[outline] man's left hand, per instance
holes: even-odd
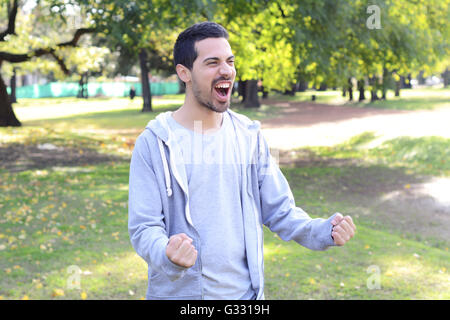
[[[334,241],[336,245],[341,246],[351,239],[355,235],[356,227],[353,222],[351,216],[344,216],[338,212],[331,222],[333,226],[332,231],[332,236]]]

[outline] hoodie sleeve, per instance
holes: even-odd
[[[168,241],[168,237],[166,232],[162,207],[161,197],[154,170],[150,158],[150,149],[144,136],[140,135],[136,141],[135,147],[133,151],[130,165],[129,186],[129,204],[128,227],[131,243],[135,250],[149,265],[150,269],[166,274],[173,281],[183,276],[187,268],[176,265],[169,260],[165,252]]]
[[[293,240],[305,247],[314,250],[324,250],[331,246],[335,245],[331,235],[332,230],[332,226],[331,222],[336,213],[327,219],[313,219],[303,210],[295,205],[295,201],[288,183],[282,172],[270,153],[268,145],[260,132],[258,147],[259,151],[258,164],[258,175],[262,216],[262,222],[272,231],[278,234],[280,238],[286,241]]]

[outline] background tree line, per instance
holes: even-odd
[[[395,90],[397,96],[402,85],[408,85],[412,77],[444,72],[444,81],[448,84],[449,50],[448,41],[450,37],[448,22],[450,0],[390,0],[378,1],[328,0],[278,1],[210,0],[200,1],[162,0],[144,1],[94,0],[38,1],[31,6],[30,1],[0,0],[0,126],[18,126],[21,122],[15,117],[3,78],[37,69],[58,79],[70,76],[79,78],[82,83],[87,73],[101,75],[129,74],[134,67],[139,69],[143,92],[143,111],[152,111],[149,73],[173,74],[172,47],[178,33],[195,22],[211,20],[221,24],[230,32],[230,42],[236,58],[237,79],[244,106],[258,107],[258,80],[265,95],[274,90],[290,93],[310,87],[320,90],[332,87],[341,89],[353,101],[355,89],[359,92],[358,100],[369,99],[364,92],[369,91],[371,100],[386,99],[386,90]],[[372,5],[379,9],[379,28],[370,28],[367,21],[374,18],[367,8]]]

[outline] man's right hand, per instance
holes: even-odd
[[[188,268],[193,266],[197,258],[197,251],[192,244],[193,240],[183,233],[179,233],[181,234],[172,235],[169,239],[166,249],[166,254],[170,261],[177,265]]]

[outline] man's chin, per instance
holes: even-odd
[[[208,104],[204,104],[205,107],[209,109],[218,113],[222,113],[226,111],[227,111],[230,106],[230,102],[228,101],[223,103]]]

